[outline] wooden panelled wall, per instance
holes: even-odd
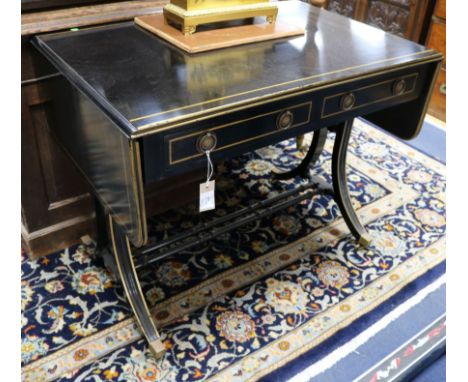
[[[381,29],[395,34],[420,43],[421,35],[428,18],[427,12],[430,7],[430,0],[327,0],[326,7],[327,9],[369,24]]]
[[[445,58],[434,89],[433,94],[429,108],[428,113],[443,121],[446,120],[446,0],[437,0],[432,18],[427,41],[427,46],[436,49],[444,54]]]

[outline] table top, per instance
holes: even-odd
[[[431,59],[441,55],[435,51],[361,23],[298,1],[279,2],[279,20],[302,26],[307,30],[304,36],[263,42],[192,55],[184,52],[130,22],[99,27],[36,36],[35,44],[69,80],[89,97],[108,115],[115,120],[126,136],[135,137],[162,129],[179,121],[188,121],[221,111],[228,110],[262,100],[318,87]]]

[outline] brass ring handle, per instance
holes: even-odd
[[[399,80],[397,80],[393,83],[392,90],[393,95],[401,95],[405,92],[406,88],[406,84],[405,80],[401,79]]]
[[[208,132],[198,137],[196,145],[197,145],[197,150],[202,153],[205,152],[209,151],[213,151],[215,149],[217,142],[217,138],[215,134],[210,132]]]
[[[290,111],[289,110],[282,112],[277,118],[277,128],[282,130],[283,129],[287,129],[291,127],[293,123],[294,119],[294,114]]]
[[[354,105],[356,100],[354,95],[353,93],[349,93],[342,96],[340,104],[341,109],[346,111],[352,109]]]

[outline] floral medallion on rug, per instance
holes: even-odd
[[[373,310],[411,282],[445,260],[445,166],[357,119],[348,155],[348,183],[354,206],[374,240],[367,250],[355,244],[331,196],[319,195],[272,216],[238,229],[192,249],[167,259],[143,274],[143,287],[167,350],[162,360],[155,360],[151,355],[131,313],[119,283],[106,271],[91,245],[79,245],[34,261],[22,253],[22,381],[220,381],[254,381],[286,364],[329,338],[361,316]],[[304,155],[296,150],[293,139],[217,165],[217,207],[214,212],[199,214],[195,205],[177,209],[151,219],[149,223],[151,239],[155,241],[306,182],[298,178],[288,181],[273,181],[270,174],[273,169],[284,171],[298,163]],[[334,136],[330,134],[324,152],[313,169],[314,179],[322,184],[330,184],[331,150]]]

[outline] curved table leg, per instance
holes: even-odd
[[[323,150],[324,145],[326,141],[327,135],[327,128],[323,128],[319,130],[314,132],[311,144],[307,153],[305,157],[297,167],[292,170],[283,173],[279,173],[273,172],[272,174],[274,178],[280,180],[284,180],[299,176],[303,178],[307,178],[309,167],[316,162]]]
[[[138,278],[135,267],[133,262],[131,249],[129,240],[116,223],[112,219],[109,214],[109,228],[115,260],[122,284],[123,284],[128,301],[130,304],[141,329],[149,344],[150,349],[155,357],[159,358],[163,356],[165,352],[164,346],[161,340],[145,300]]]
[[[370,236],[359,220],[353,208],[348,190],[346,174],[346,156],[353,123],[352,119],[337,127],[332,158],[332,176],[335,199],[340,209],[342,215],[347,225],[351,232],[355,237],[359,244],[366,247],[370,244],[371,240]]]

